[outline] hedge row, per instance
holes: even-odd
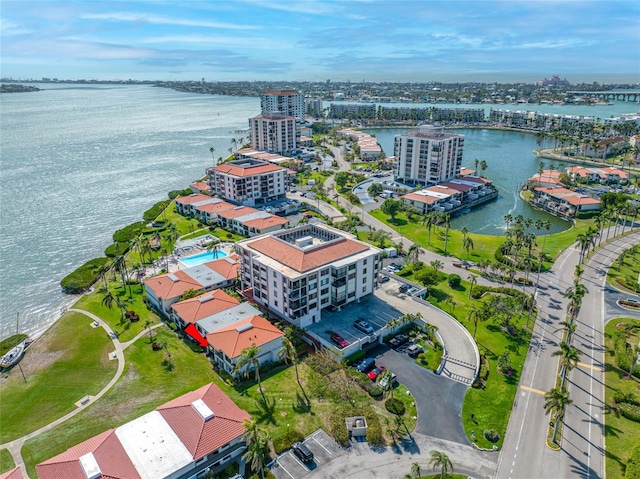
[[[70,294],[79,294],[88,290],[97,280],[104,271],[109,259],[105,257],[91,259],[61,280],[61,286],[64,292]]]
[[[627,372],[628,372],[634,359],[633,354],[633,350],[630,344],[628,344],[625,333],[621,331],[616,331],[613,336],[615,360],[619,368]],[[633,371],[633,375],[640,378],[640,367],[635,363]]]
[[[481,285],[475,285],[473,288],[472,294],[471,296],[475,299],[480,299],[482,295],[488,292],[494,292],[504,294],[511,296],[518,297],[522,300],[526,299],[526,294],[521,291],[502,286],[500,287],[493,287]]]
[[[110,257],[116,257],[124,254],[128,251],[130,247],[130,243],[126,242],[116,242],[108,246],[105,250],[105,256]]]
[[[142,222],[136,222],[116,231],[113,235],[114,242],[126,242],[128,243],[139,236],[146,228],[146,223],[141,221]]]
[[[147,222],[152,221],[159,217],[166,208],[171,202],[171,200],[165,200],[157,203],[143,213],[143,220]]]

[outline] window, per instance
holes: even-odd
[[[356,266],[355,264],[351,264],[350,266],[349,264],[348,270],[351,271],[355,270]]]
[[[321,276],[325,276],[329,274],[329,270],[327,269],[322,271],[321,272]]]
[[[368,261],[369,260],[365,258],[363,261],[363,265],[366,265]]]
[[[367,293],[366,292],[367,287],[365,286],[363,286],[362,291],[363,293]]]
[[[326,278],[321,280],[320,285],[323,286],[327,285],[329,282],[329,278]]]
[[[325,304],[329,302],[329,298],[327,298],[329,297],[325,298],[321,300],[321,304]]]
[[[315,303],[311,303],[309,306],[309,309],[315,309],[317,307],[317,303],[313,302]]]
[[[367,268],[364,268],[362,272],[364,274],[368,273],[367,272]]]
[[[328,293],[329,291],[329,289],[327,288],[321,290],[321,295],[324,295]]]
[[[352,292],[348,294],[348,298],[354,298],[356,293],[354,292]]]
[[[274,300],[274,306],[277,307],[278,307],[278,301],[276,300]]]

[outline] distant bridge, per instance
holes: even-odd
[[[598,98],[612,100],[634,102],[640,102],[640,90],[627,90],[623,91],[570,91],[569,93],[573,94],[577,96],[582,96],[594,98]]]

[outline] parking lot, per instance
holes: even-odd
[[[309,450],[314,454],[314,460],[306,464],[296,457],[290,449],[277,457],[271,467],[271,472],[279,479],[296,479],[305,477],[313,471],[318,471],[316,477],[321,476],[322,467],[328,463],[345,454],[345,450],[342,448],[330,437],[321,429],[314,432],[303,441]]]

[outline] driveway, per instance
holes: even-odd
[[[467,386],[461,383],[436,374],[416,364],[404,351],[407,347],[401,348],[397,351],[383,345],[371,351],[370,356],[375,357],[377,365],[382,365],[396,374],[399,382],[405,385],[414,396],[418,413],[416,432],[425,435],[465,445],[470,444],[463,430],[460,417],[462,405]]]

